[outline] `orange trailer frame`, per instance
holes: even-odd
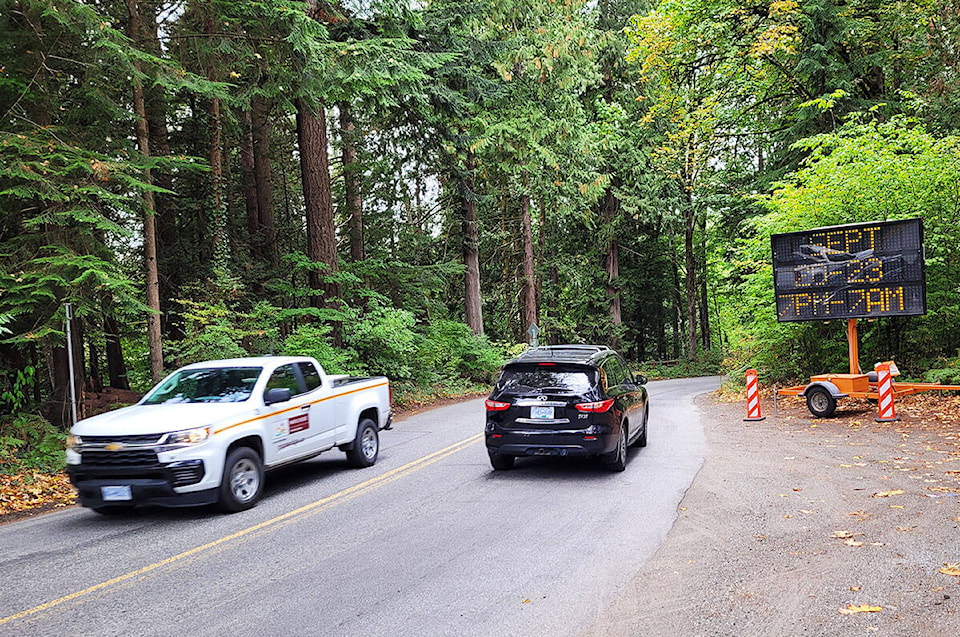
[[[815,417],[828,417],[833,414],[838,399],[847,397],[878,400],[876,373],[863,374],[860,369],[858,346],[857,319],[847,319],[847,331],[849,362],[849,374],[824,374],[812,376],[809,384],[777,389],[777,396],[796,396],[806,398],[808,408]],[[894,398],[933,390],[960,391],[960,386],[935,383],[916,383],[892,382]]]

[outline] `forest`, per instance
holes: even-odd
[[[617,348],[644,374],[672,363],[682,373],[760,371],[762,382],[782,382],[825,371],[846,371],[844,322],[777,323],[769,235],[823,226],[879,220],[922,218],[926,248],[927,314],[862,322],[860,350],[864,361],[895,359],[907,378],[960,381],[960,96],[960,7],[951,0],[341,0],[0,0],[0,438],[37,441],[36,431],[62,432],[69,424],[69,387],[86,396],[104,389],[143,391],[180,364],[213,358],[292,353],[316,356],[331,373],[386,374],[404,400],[482,389],[505,359],[523,348],[535,323],[541,343],[603,343]],[[73,379],[69,374],[65,303],[72,304]]]

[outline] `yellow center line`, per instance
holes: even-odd
[[[452,445],[329,496],[250,527],[181,553],[43,604],[7,617],[0,618],[0,625],[48,610],[59,605],[107,588],[230,542],[319,508],[351,499],[359,494],[393,481],[406,474],[412,473],[446,457],[458,452],[481,439],[484,434],[478,434]]]

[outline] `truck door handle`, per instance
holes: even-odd
[[[300,409],[304,411],[309,411],[311,407],[311,404],[306,404],[302,406],[301,407]]]

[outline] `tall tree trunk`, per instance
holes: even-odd
[[[483,335],[484,331],[482,309],[481,284],[479,266],[479,236],[474,175],[474,154],[468,150],[465,168],[465,174],[461,182],[462,221],[463,243],[463,259],[465,267],[465,320],[474,335]]]
[[[179,290],[183,282],[182,267],[184,249],[188,247],[199,249],[195,242],[182,240],[170,195],[159,192],[154,194],[157,258],[157,268],[165,275],[159,279],[159,288],[161,333],[172,339],[182,338],[184,332],[183,320],[172,309],[172,299],[179,298]],[[171,155],[167,117],[168,107],[165,87],[149,85],[143,87],[144,109],[147,124],[149,145],[152,156],[166,157]],[[139,33],[134,42],[153,55],[160,57],[164,56],[158,35],[156,4],[137,1]],[[172,174],[163,168],[151,171],[152,185],[172,192],[175,188]]]
[[[523,315],[524,323],[522,330],[524,334],[533,325],[537,323],[537,307],[535,269],[534,242],[530,209],[530,196],[525,193],[520,197],[520,207],[522,227],[523,257],[523,267],[524,279],[523,283],[524,297],[524,311]]]
[[[52,393],[48,405],[44,411],[44,416],[59,429],[64,431],[69,429],[72,424],[71,420],[72,414],[70,402],[71,398],[69,386],[69,362],[66,347],[55,346],[48,349],[47,354],[47,367],[49,371]]]
[[[211,249],[214,267],[226,269],[228,260],[228,248],[226,240],[226,223],[227,215],[224,192],[222,145],[222,105],[219,97],[212,97],[209,104],[209,127],[208,160],[210,168],[210,184],[212,211],[211,220]],[[215,9],[211,6],[204,10],[204,30],[208,37],[213,37],[217,30]],[[216,67],[212,55],[206,66],[206,75],[208,80],[217,81]]]
[[[696,359],[698,341],[697,334],[698,315],[697,310],[697,279],[696,258],[694,242],[695,230],[695,216],[694,205],[687,192],[684,210],[684,248],[685,278],[687,333],[686,353],[687,359],[691,361]]]
[[[272,175],[270,160],[270,126],[269,117],[272,105],[264,98],[256,96],[252,101],[251,123],[252,127],[252,142],[258,211],[258,240],[261,254],[274,269],[279,266],[279,254],[277,246],[273,196]]]
[[[156,208],[152,191],[147,190],[143,193],[144,207],[144,252],[146,275],[146,291],[147,305],[150,311],[147,317],[148,339],[151,368],[151,376],[154,383],[161,381],[163,368],[162,345],[160,323],[160,303],[155,220]],[[133,77],[133,103],[136,116],[136,134],[139,150],[144,157],[150,157],[149,133],[146,115],[143,88],[139,75]],[[130,19],[128,36],[135,42],[139,42],[143,27],[139,15],[138,0],[125,0]],[[144,168],[144,180],[148,185],[153,183],[150,168]],[[137,73],[141,72],[139,60],[132,62]]]
[[[673,278],[673,290],[672,299],[673,303],[672,320],[673,335],[672,344],[672,359],[679,359],[680,355],[682,338],[681,327],[682,302],[681,293],[681,286],[679,276],[679,264],[676,260],[675,246],[671,245],[671,252],[674,267],[672,268]]]
[[[125,362],[122,351],[118,325],[115,317],[109,316],[104,319],[103,329],[105,337],[105,347],[107,363],[107,369],[110,387],[128,390],[130,389]]]
[[[609,312],[614,330],[609,340],[611,345],[615,348],[619,346],[619,330],[622,325],[622,315],[621,298],[619,288],[619,245],[616,234],[613,229],[620,207],[620,202],[614,193],[613,186],[609,186],[605,192],[603,204],[603,215],[606,227],[610,235],[606,248],[606,263],[607,285],[606,290],[609,303]]]
[[[330,182],[325,108],[318,106],[315,110],[302,100],[297,100],[297,129],[302,182],[306,212],[307,256],[312,262],[325,264],[325,274],[335,274],[339,272],[335,222]],[[314,307],[340,308],[341,292],[339,283],[331,280],[312,268],[309,277],[311,289],[322,291],[323,295],[314,297]],[[334,340],[340,342],[339,329],[335,329]]]
[[[242,132],[240,137],[239,154],[242,183],[242,189],[246,213],[250,255],[256,262],[262,258],[259,242],[260,217],[259,213],[252,129],[252,120],[250,110],[241,111],[238,118],[241,122]]]
[[[700,236],[698,266],[698,297],[699,315],[701,342],[704,351],[708,351],[712,348],[710,329],[710,312],[708,296],[707,273],[707,254],[706,215],[700,214],[698,222]]]
[[[358,137],[349,102],[344,101],[339,104],[340,121],[342,140],[342,157],[345,197],[345,210],[348,220],[350,255],[352,262],[360,262],[365,260],[366,256],[365,249],[362,194],[356,142]]]

